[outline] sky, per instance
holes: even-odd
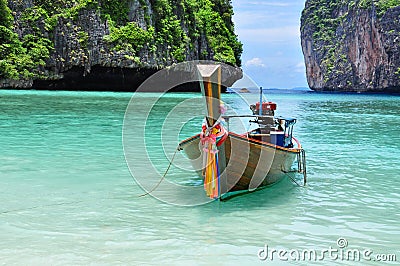
[[[276,88],[287,89],[297,87],[308,87],[305,74],[305,70],[304,59],[301,48],[300,35],[300,16],[306,0],[232,0],[234,11],[233,20],[235,24],[235,31],[243,45],[242,64],[242,68],[244,72],[255,81],[257,85],[266,88]]]

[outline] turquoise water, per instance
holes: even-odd
[[[125,161],[122,134],[125,111],[132,95],[128,93],[0,91],[0,262],[5,265],[108,265],[112,264],[123,265],[209,265],[216,264],[233,265],[284,264],[276,255],[273,260],[259,260],[257,253],[267,245],[271,249],[297,250],[338,248],[336,241],[345,237],[349,249],[372,250],[373,254],[396,254],[399,262],[400,224],[400,163],[400,104],[399,97],[377,95],[297,93],[273,93],[267,98],[278,103],[278,114],[298,118],[295,133],[307,152],[308,184],[306,188],[297,187],[288,179],[270,188],[225,202],[213,202],[198,206],[182,207],[199,198],[177,190],[176,194],[140,197],[144,192],[132,177]],[[197,115],[202,107],[197,94],[168,94],[151,110],[144,133],[145,140],[131,128],[126,137],[135,146],[125,148],[135,165],[131,170],[139,181],[148,180],[151,188],[165,169],[178,141],[196,132],[201,117]],[[201,182],[189,169],[181,155],[176,166],[172,167],[165,182],[192,187],[201,187]],[[157,99],[157,94],[139,94],[136,102],[145,108]],[[226,104],[235,109],[246,109],[235,96],[226,96]],[[147,117],[139,111],[128,122],[139,122]],[[323,264],[339,264],[344,262],[327,257]],[[188,100],[190,108],[172,109]],[[159,175],[154,176],[145,161],[150,162]],[[145,143],[149,159],[142,159],[147,152],[139,149]],[[290,259],[289,263],[306,265],[311,262],[296,262]],[[376,263],[363,260],[362,265]],[[174,200],[174,204],[164,203]]]

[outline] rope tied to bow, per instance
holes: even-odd
[[[200,139],[203,152],[203,162],[204,188],[208,197],[215,199],[219,198],[220,177],[218,151],[217,147],[221,146],[228,137],[228,133],[223,124],[223,119],[219,118],[213,125],[209,126],[206,118],[202,126],[202,131],[200,134]]]

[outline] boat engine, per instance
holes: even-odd
[[[274,116],[274,111],[275,111],[277,107],[276,103],[270,102],[263,102],[262,105],[262,110],[261,114],[263,115],[270,116]],[[250,108],[255,116],[260,114],[260,104],[258,101],[256,104],[250,105]]]
[[[277,107],[276,103],[270,102],[262,102],[261,107],[261,117],[260,114],[260,104],[258,101],[256,104],[250,105],[250,109],[252,110],[253,114],[258,116],[255,122],[259,125],[259,134],[269,134],[271,130],[272,131],[275,130],[276,125],[274,119],[274,111],[275,111]]]

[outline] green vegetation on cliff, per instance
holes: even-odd
[[[400,6],[400,0],[344,0],[340,1],[322,0],[309,0],[302,14],[303,21],[302,22],[302,27],[307,26],[313,28],[313,39],[321,45],[317,45],[332,57],[337,47],[333,44],[338,44],[337,39],[342,36],[338,36],[337,30],[340,25],[347,17],[350,10],[355,10],[355,8],[368,9],[375,8],[379,18],[382,17],[388,9],[398,6]]]
[[[240,57],[242,50],[242,46],[234,32],[233,24],[231,20],[233,12],[230,0],[219,0],[215,1],[207,0],[154,0],[150,1],[153,13],[152,16],[153,24],[150,23],[149,14],[145,14],[147,26],[147,30],[141,29],[140,27],[131,25],[126,27],[128,17],[121,15],[127,13],[125,9],[130,1],[124,0],[122,3],[108,0],[103,0],[102,10],[112,26],[110,36],[106,39],[114,44],[116,50],[124,51],[127,49],[139,50],[145,45],[150,45],[152,51],[160,47],[168,50],[175,61],[180,62],[186,60],[185,55],[186,51],[192,49],[194,44],[201,35],[205,36],[211,47],[215,60],[235,65],[241,65]],[[127,39],[129,35],[136,36],[142,40],[137,45]],[[198,59],[207,59],[209,51],[203,50]],[[146,6],[146,2],[142,0],[140,2],[145,12],[148,12],[148,6]],[[123,48],[121,44],[129,44]]]
[[[375,2],[375,6],[377,7],[377,12],[380,17],[389,9],[398,6],[400,6],[400,0],[379,0]]]
[[[52,46],[51,41],[43,36],[40,30],[36,25],[36,19],[43,16],[34,10],[27,9],[26,14],[30,15],[23,18],[22,22],[27,23],[32,23],[31,27],[35,30],[30,34],[26,34],[20,39],[18,35],[14,32],[12,27],[14,19],[7,5],[7,1],[3,0],[0,0],[0,79],[4,78],[15,79],[26,79],[41,76],[45,60],[49,57]]]
[[[322,0],[315,0],[307,2],[309,3],[303,11],[303,15],[306,19],[302,25],[310,25],[315,27],[314,38],[319,41],[330,41],[334,38],[336,30],[340,23],[340,22],[344,20],[349,13],[344,12],[340,15],[338,15],[340,9],[347,11],[357,6],[364,9],[375,8],[379,17],[380,17],[389,9],[400,5],[400,0],[344,0],[340,1]],[[312,16],[308,16],[307,14],[312,14]]]
[[[400,0],[359,0],[358,5],[361,8],[368,9],[374,7],[379,17],[382,17],[388,9],[395,7],[400,5]],[[352,2],[356,2],[354,1],[349,1]]]
[[[79,25],[79,18],[85,11],[92,10],[98,14],[108,29],[109,34],[102,37],[107,46],[101,52],[117,55],[122,55],[122,59],[129,59],[139,67],[147,57],[157,58],[155,67],[161,67],[176,62],[194,59],[212,59],[239,66],[242,47],[235,34],[232,19],[233,12],[230,0],[74,0],[18,0],[12,1],[0,0],[0,79],[30,79],[45,78],[49,71],[54,71],[54,60],[60,60],[62,65],[66,59],[55,54],[55,44],[59,37],[60,31],[55,30],[61,23],[66,24],[67,28],[73,28],[74,37],[83,53],[88,54],[92,33]],[[143,18],[137,15],[139,11]]]
[[[400,16],[400,0],[344,0],[340,1],[324,0],[307,0],[301,18],[301,30],[302,46],[306,65],[307,77],[310,87],[319,90],[378,90],[391,89],[399,87],[400,81],[398,73],[400,63],[399,58],[400,49],[398,45],[398,39],[400,35],[400,30],[398,20]]]
[[[10,28],[12,25],[13,18],[11,14],[11,10],[8,8],[6,0],[0,0],[0,25],[4,27]]]

